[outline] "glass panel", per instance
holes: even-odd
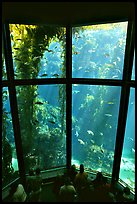
[[[120,174],[119,178],[123,180],[126,184],[128,184],[131,189],[135,192],[135,89],[133,88],[131,88],[130,93],[129,103],[127,119],[125,135],[124,142],[123,151],[121,161],[120,170]]]
[[[91,78],[114,79],[122,79],[123,71],[124,57],[126,40],[127,28],[127,22],[122,22],[120,23],[113,23],[96,25],[88,26],[76,27],[72,29],[73,34],[72,37],[72,75],[73,77],[82,78]]]
[[[131,79],[134,80],[135,80],[135,53],[134,51],[134,55],[133,64],[132,75]]]
[[[28,172],[29,168],[34,168],[38,165],[42,170],[61,166],[66,165],[66,105],[66,99],[65,92],[66,90],[65,85],[59,84],[61,85],[41,85],[19,86],[16,88],[17,92],[17,98],[19,114],[22,142],[23,146],[23,150],[25,162],[26,172]]]
[[[65,53],[65,48],[66,32],[65,28],[61,27],[50,26],[40,25],[26,25],[14,24],[10,24],[10,29],[11,41],[13,61],[15,76],[16,79],[20,79],[43,78],[63,78],[66,76],[65,59],[66,58]]]
[[[11,114],[10,110],[9,95],[8,88],[6,87],[4,87],[2,91],[2,99],[3,103],[2,112],[2,187],[4,187],[5,186],[18,177],[19,177],[18,168],[18,163],[16,153],[15,143],[14,138],[13,128]]]
[[[78,165],[82,162],[86,168],[91,169],[95,171],[101,171],[107,174],[111,175],[112,171],[116,135],[118,118],[119,108],[120,99],[121,87],[106,86],[86,85],[80,85],[74,84],[72,88],[72,131],[72,163]]]

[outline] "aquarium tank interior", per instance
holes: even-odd
[[[2,188],[3,188],[20,176],[28,174],[29,169],[39,166],[42,171],[69,166],[75,164],[78,169],[81,163],[83,163],[86,171],[96,172],[101,171],[107,176],[122,183],[130,188],[133,193],[135,192],[135,58],[134,37],[133,33],[134,25],[128,21],[121,21],[117,22],[111,22],[67,27],[63,26],[36,24],[24,24],[8,23],[4,25],[2,46]]]

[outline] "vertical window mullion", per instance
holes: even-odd
[[[68,25],[66,28],[66,77],[67,81],[66,88],[66,145],[67,163],[67,164],[68,169],[71,165],[72,143],[72,119],[71,121],[72,115],[72,85],[71,81],[72,77],[72,30],[71,26]]]
[[[126,82],[131,80],[132,70],[133,63],[134,53],[135,35],[135,26],[133,22],[131,21],[129,21],[128,26],[127,34],[126,47],[125,52],[124,65],[123,76],[123,80]]]
[[[25,185],[25,168],[24,163],[22,146],[21,139],[20,129],[18,113],[17,100],[16,95],[16,91],[14,81],[14,72],[12,58],[12,54],[10,36],[9,25],[7,24],[6,23],[3,27],[4,41],[4,45],[5,61],[6,65],[7,77],[9,93],[10,103],[12,119],[13,125],[15,142],[17,155],[18,163],[19,168],[20,178],[23,184]]]

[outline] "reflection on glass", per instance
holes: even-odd
[[[2,80],[7,80],[6,66],[5,61],[4,52],[2,48]]]
[[[134,51],[134,55],[133,64],[132,75],[131,79],[134,80],[135,80],[135,53]]]
[[[117,127],[119,107],[119,104],[121,88],[119,87],[106,86],[84,85],[80,85],[74,84],[72,88],[72,160],[71,162],[76,165],[83,163],[85,167],[97,171],[101,171],[107,174],[111,175],[113,163],[115,142]]]
[[[40,25],[28,25],[14,24],[10,24],[10,35],[11,39],[12,53],[14,69],[14,74],[16,79],[21,79],[44,78],[63,78],[66,76],[65,59],[65,38],[66,32],[65,28],[61,27],[50,26]]]
[[[135,92],[134,88],[131,88],[130,93],[129,103],[127,119],[125,135],[123,149],[121,161],[120,170],[120,174],[119,178],[123,180],[126,184],[128,184],[130,188],[134,191],[135,191]]]
[[[72,40],[72,71],[73,77],[84,78],[91,78],[114,79],[122,79],[123,71],[124,57],[126,40],[127,28],[127,22],[123,22],[119,23],[116,23],[106,24],[87,26],[77,27],[73,28],[72,33],[73,31]]]
[[[19,177],[18,170],[18,163],[16,153],[15,143],[14,138],[13,128],[12,124],[12,120],[10,110],[9,95],[8,88],[6,87],[4,87],[2,91],[2,99],[3,103],[2,112],[2,187],[4,187],[5,186],[18,177]]]
[[[61,166],[66,165],[66,109],[65,86],[61,84],[58,85],[41,85],[19,86],[16,88],[17,92],[17,98],[19,114],[22,142],[23,146],[23,150],[25,162],[26,172],[28,172],[29,168],[34,168],[39,165],[42,170]]]

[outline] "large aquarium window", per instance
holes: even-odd
[[[43,170],[55,167],[64,166],[66,165],[66,103],[65,94],[66,90],[65,85],[61,84],[57,85],[42,85],[18,86],[16,87],[19,116],[23,149],[25,164],[26,173],[31,168],[38,166]]]
[[[119,178],[127,184],[128,184],[130,188],[134,191],[135,191],[135,89],[133,88],[131,88],[130,93],[129,103],[127,119],[125,134],[123,150],[122,155],[120,169],[120,173]]]
[[[79,166],[80,163],[83,163],[86,168],[97,171],[101,171],[105,173],[110,175],[112,174],[112,170],[114,155],[115,143],[117,128],[119,108],[121,89],[121,87],[106,86],[90,85],[82,85],[74,84],[72,87],[72,162]]]
[[[96,25],[88,26],[77,27],[73,27],[72,32],[72,73],[74,78],[90,78],[113,79],[122,79],[123,74],[123,70],[125,50],[127,30],[128,22],[121,22],[119,23],[112,23]]]
[[[132,22],[116,22],[110,23],[106,23],[102,24],[72,27],[64,27],[45,25],[6,24],[3,29],[4,37],[4,48],[2,52],[2,99],[3,103],[2,114],[2,187],[8,184],[20,175],[22,180],[31,167],[32,168],[39,166],[42,171],[59,167],[70,167],[73,163],[79,168],[79,164],[83,163],[86,170],[90,170],[94,172],[100,171],[104,174],[126,183],[133,191],[135,187],[135,99],[135,93],[134,89],[135,83],[135,51],[133,63],[131,62],[133,50],[132,43],[133,41]],[[132,66],[133,65],[131,80],[127,81],[128,77],[123,78]],[[126,114],[128,102],[129,88],[130,90],[130,97],[128,110],[128,114]],[[18,162],[22,165],[22,169],[18,168]],[[118,175],[119,169],[114,169],[120,165],[120,174]],[[12,121],[12,117],[15,125],[13,131]],[[12,94],[9,98],[8,87]],[[118,147],[122,155],[118,155]],[[8,73],[10,77],[6,77],[6,70]],[[10,112],[10,97],[12,106]],[[121,135],[119,127],[122,127]],[[16,149],[22,150],[17,152],[16,156]],[[124,137],[124,146],[122,139]],[[14,131],[15,133],[15,142],[14,139]],[[120,118],[123,118],[122,123]]]
[[[17,159],[15,143],[14,136],[12,121],[11,112],[10,110],[9,95],[8,87],[4,87],[2,90],[2,104],[3,102],[2,109],[2,187],[4,187],[9,183],[19,177],[18,167],[18,163]]]
[[[49,26],[41,25],[30,25],[14,24],[10,24],[10,33],[12,52],[15,79],[22,79],[45,78],[62,78],[66,77],[65,58],[66,58],[65,54],[66,44],[65,40],[66,38],[66,29],[62,27]]]

